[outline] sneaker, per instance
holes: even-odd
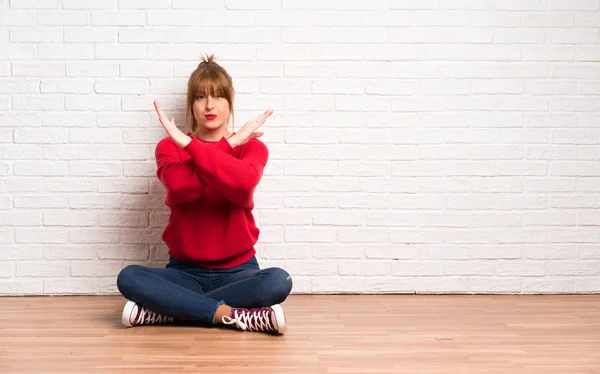
[[[286,323],[284,313],[282,308],[278,303],[269,307],[248,309],[242,308],[232,308],[231,314],[222,318],[222,323],[229,325],[234,325],[238,328],[245,331],[255,331],[268,332],[280,334],[284,333],[286,329]]]
[[[132,301],[128,301],[125,305],[122,315],[122,323],[126,326],[130,327],[139,325],[152,324],[157,324],[169,322],[173,322],[173,318],[169,317],[163,316],[159,314],[139,305]]]

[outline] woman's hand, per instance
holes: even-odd
[[[273,109],[268,109],[265,113],[257,117],[256,119],[246,122],[244,126],[237,132],[231,137],[228,140],[231,146],[233,147],[242,145],[252,139],[261,137],[265,133],[261,132],[255,132],[259,127],[263,125],[267,118],[273,113]]]
[[[154,100],[154,105],[159,118],[160,123],[166,131],[168,135],[172,138],[175,143],[181,147],[185,147],[190,143],[192,139],[187,135],[177,128],[176,123],[175,125],[173,116],[170,121],[162,111],[159,106],[158,101]]]

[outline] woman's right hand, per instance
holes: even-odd
[[[267,118],[273,113],[273,109],[268,109],[265,113],[259,116],[255,119],[246,122],[244,126],[237,132],[231,137],[228,140],[231,146],[234,147],[242,145],[252,139],[261,137],[265,133],[261,132],[255,132],[259,127],[263,125]]]

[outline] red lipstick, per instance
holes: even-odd
[[[213,120],[217,118],[217,115],[213,114],[209,114],[205,115],[205,118],[208,120]]]

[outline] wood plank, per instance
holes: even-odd
[[[0,298],[0,373],[308,373],[561,373],[600,373],[600,295],[293,295],[283,304],[289,326],[286,335],[278,336],[219,328],[168,325],[125,328],[119,322],[125,300],[119,296],[6,297]]]

